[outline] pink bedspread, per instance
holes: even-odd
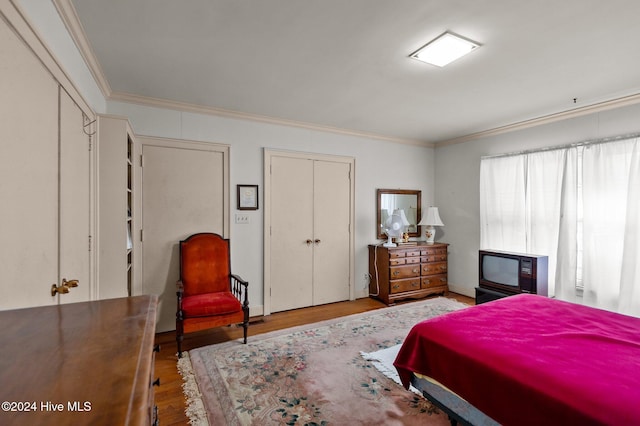
[[[595,424],[640,425],[640,319],[538,296],[522,294],[446,314],[417,324],[408,335],[394,363],[404,386],[408,387],[413,371],[434,378],[495,420],[505,425],[590,425]]]

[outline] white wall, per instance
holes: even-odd
[[[368,270],[367,244],[379,242],[375,237],[375,226],[376,188],[418,189],[423,191],[423,208],[434,203],[434,157],[432,148],[392,143],[358,137],[207,115],[183,112],[118,102],[107,102],[108,113],[128,117],[136,134],[141,135],[230,144],[231,199],[231,224],[230,235],[232,251],[232,270],[250,282],[250,303],[255,309],[263,306],[263,222],[264,189],[263,152],[264,148],[355,157],[355,292],[357,298],[368,296],[368,282],[364,277]],[[236,210],[236,184],[259,184],[260,210],[243,212],[250,216],[250,224],[237,225],[233,220]]]
[[[478,253],[480,241],[479,202],[479,176],[481,156],[573,143],[640,132],[640,105],[633,105],[575,118],[458,144],[438,147],[435,151],[436,185],[435,201],[445,226],[438,229],[437,239],[450,243],[449,272],[449,285],[451,290],[465,295],[474,296],[474,290],[478,282]]]
[[[15,0],[28,19],[89,105],[98,113],[107,113],[128,117],[136,134],[228,144],[231,148],[231,216],[232,264],[233,270],[251,282],[250,298],[252,306],[261,308],[263,301],[263,209],[253,212],[249,211],[251,223],[247,225],[235,225],[232,220],[236,211],[235,189],[237,184],[260,184],[260,199],[263,206],[263,148],[279,149],[355,157],[356,216],[355,231],[355,283],[356,297],[367,297],[369,288],[364,277],[368,270],[367,245],[375,242],[375,224],[376,188],[418,189],[423,191],[423,208],[433,204],[435,172],[433,148],[390,143],[358,137],[199,114],[106,101],[67,31],[52,2],[39,0]]]

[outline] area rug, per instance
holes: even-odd
[[[192,350],[179,361],[179,369],[185,381],[184,388],[188,404],[187,413],[192,424],[203,425],[358,425],[449,425],[448,418],[422,397],[406,390],[387,377],[362,355],[393,347],[401,343],[412,326],[422,320],[463,308],[468,306],[447,298],[436,298],[377,310],[250,337],[246,345],[236,340]]]

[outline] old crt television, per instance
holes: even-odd
[[[480,303],[498,298],[521,293],[529,293],[547,296],[548,288],[548,257],[546,256],[491,250],[479,250],[479,286],[476,290],[476,302],[480,301]]]

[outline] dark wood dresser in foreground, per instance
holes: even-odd
[[[115,299],[4,311],[0,311],[0,340],[3,344],[0,359],[0,399],[2,406],[0,413],[0,425],[147,425],[156,423],[156,412],[153,401],[155,324],[157,303],[157,296],[137,296]]]
[[[382,301],[388,305],[394,304],[397,300],[412,298],[419,298],[438,293],[446,294],[448,290],[447,272],[448,258],[448,244],[442,243],[427,244],[426,242],[419,242],[414,245],[402,245],[395,247],[384,247],[380,245],[369,245],[369,267],[370,283],[369,287],[370,295]]]

